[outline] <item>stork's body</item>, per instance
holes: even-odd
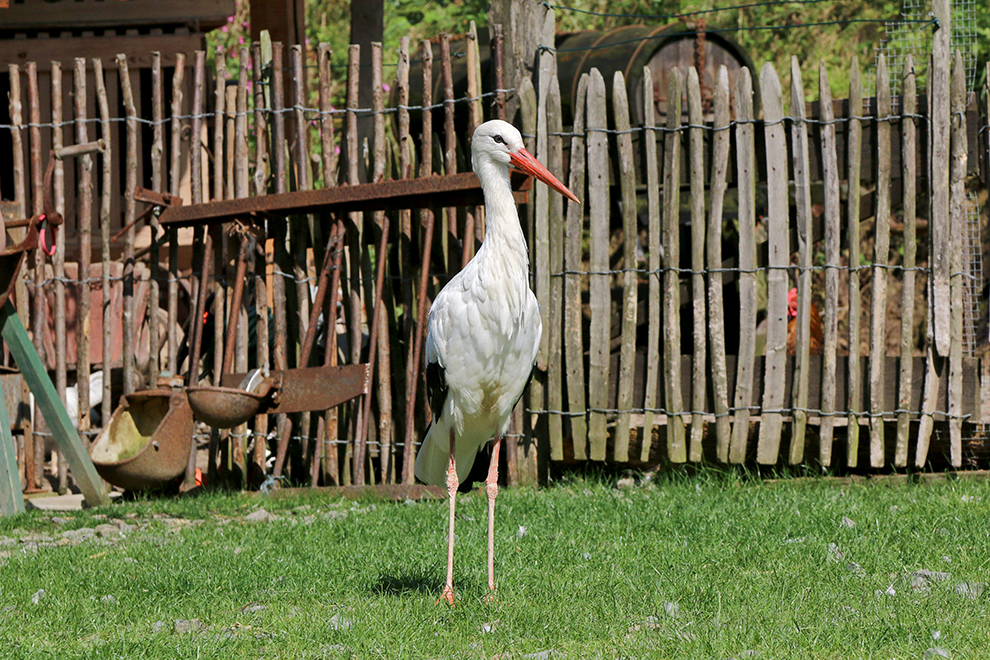
[[[492,436],[495,440],[486,486],[489,506],[489,588],[493,590],[493,512],[496,495],[500,441],[507,428],[511,412],[529,379],[542,334],[539,305],[529,286],[528,251],[512,195],[508,167],[510,163],[547,183],[572,199],[577,199],[524,149],[519,131],[506,122],[494,120],[481,125],[474,134],[472,153],[474,170],[479,176],[486,203],[486,231],[484,243],[466,267],[452,278],[436,298],[430,311],[425,353],[429,397],[434,418],[416,460],[416,477],[429,484],[447,483],[450,502],[447,580],[443,597],[453,603],[452,564],[455,493],[460,481],[467,477],[476,455]]]

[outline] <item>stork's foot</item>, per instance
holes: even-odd
[[[436,604],[446,601],[452,608],[455,604],[455,599],[453,591],[450,586],[445,586],[444,590],[440,598],[436,602]]]

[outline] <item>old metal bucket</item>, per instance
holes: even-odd
[[[184,391],[159,389],[126,394],[90,449],[90,454],[97,471],[107,482],[128,490],[148,490],[163,486],[183,473],[188,463],[194,428],[193,414]]]

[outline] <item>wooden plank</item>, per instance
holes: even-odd
[[[184,113],[184,90],[185,56],[180,53],[177,58],[172,81],[170,162],[169,166],[170,180],[170,193],[177,198],[180,193],[181,177],[182,125],[181,117]],[[168,340],[169,368],[172,374],[178,373],[178,279],[179,275],[178,260],[178,234],[173,228],[168,233],[169,259],[168,302]]]
[[[761,98],[764,109],[764,131],[766,148],[768,209],[766,219],[768,242],[766,370],[757,453],[757,461],[761,464],[773,464],[778,460],[782,421],[781,407],[784,396],[784,364],[786,359],[788,286],[787,271],[789,252],[787,150],[783,122],[782,93],[778,75],[769,61],[761,68],[760,83]]]
[[[689,148],[691,231],[691,262],[693,349],[692,412],[689,449],[689,460],[696,462],[702,460],[702,441],[705,430],[702,413],[705,408],[707,385],[706,337],[707,319],[705,300],[704,264],[705,252],[705,229],[704,132],[704,117],[697,69],[692,67],[688,69],[688,84]]]
[[[422,258],[417,293],[416,321],[412,357],[413,378],[407,381],[407,395],[408,407],[406,411],[405,446],[402,481],[408,484],[414,483],[414,467],[415,453],[412,449],[415,435],[415,412],[420,400],[426,402],[422,393],[426,388],[419,388],[424,376],[419,369],[426,329],[428,306],[428,287],[430,280],[430,268],[434,230],[434,213],[428,209],[422,209],[419,216],[423,239]],[[432,149],[425,145],[432,145],[432,112],[425,108],[422,112],[421,137],[422,150],[419,175],[422,179],[432,174]],[[428,109],[432,102],[432,46],[427,39],[421,45],[423,65],[422,72],[423,106]],[[510,486],[516,477],[516,438],[506,443],[507,476]]]
[[[56,359],[55,386],[63,406],[66,402],[67,376],[66,342],[65,253],[65,231],[58,231],[56,239],[56,252],[53,258],[55,309],[54,314]],[[63,147],[63,90],[61,65],[53,61],[51,78],[52,92],[52,148],[57,149]],[[53,174],[53,192],[55,209],[65,217],[65,166],[63,161],[57,161]],[[64,453],[58,449],[58,482],[57,491],[61,494],[68,493],[67,464]],[[152,371],[157,376],[157,356],[154,351],[149,350],[149,378]],[[149,325],[149,335],[157,340],[157,324],[153,323]],[[156,332],[150,332],[152,326]]]
[[[236,89],[236,112],[234,138],[234,197],[245,197],[249,195],[250,180],[249,169],[250,160],[248,150],[248,74],[250,70],[250,58],[249,49],[245,46],[239,49],[239,59],[238,82]],[[307,166],[304,173],[308,183],[309,175],[309,165],[307,156]],[[200,152],[199,148],[192,151]],[[247,330],[246,324],[242,327]],[[306,145],[301,145],[304,150]],[[302,114],[300,110],[298,116]]]
[[[590,451],[590,460],[605,461],[607,429],[605,412],[609,377],[610,282],[609,269],[609,154],[607,136],[602,130],[606,128],[605,81],[596,67],[591,70],[587,94],[587,161],[596,165],[588,170],[588,192],[590,225],[589,246],[589,292],[590,328],[588,390],[588,403],[591,410],[588,416]]]
[[[563,411],[563,367],[561,358],[562,344],[563,301],[564,231],[563,197],[553,191],[549,200],[548,216],[549,242],[549,263],[543,267],[549,271],[549,323],[544,328],[544,335],[548,336],[547,408],[551,411]],[[550,171],[562,175],[563,165],[562,137],[558,134],[562,131],[561,101],[558,81],[555,74],[549,83],[546,108],[548,139],[548,151],[546,165]],[[558,412],[552,412],[547,415],[551,460],[563,460],[563,418]]]
[[[27,2],[17,2],[4,5],[3,21],[5,30],[21,31],[41,28],[75,30],[126,25],[174,25],[180,15],[183,21],[213,27],[221,26],[226,18],[234,13],[235,5],[233,0],[171,0],[167,4],[156,0],[130,0],[108,12],[101,2],[65,2],[54,5],[36,0]]]
[[[91,255],[92,191],[93,187],[92,174],[93,160],[91,156],[85,155],[77,159],[78,187],[76,216],[79,235],[79,254],[76,289],[77,295],[76,337],[77,343],[76,377],[78,383],[88,383],[90,374],[90,355],[91,313],[89,276]],[[87,123],[86,62],[84,58],[76,58],[74,65],[74,111],[76,144],[81,144],[89,141]],[[89,443],[88,432],[91,428],[89,387],[80,387],[78,391],[78,433]]]
[[[0,326],[4,340],[30,388],[59,448],[65,455],[72,474],[88,505],[97,506],[109,504],[109,498],[82,441],[78,435],[47,374],[44,366],[29,339],[26,331],[15,311],[12,303],[9,299],[0,310]]]
[[[11,64],[24,65],[28,62],[36,62],[40,73],[48,72],[53,62],[71,63],[79,52],[85,53],[90,57],[97,57],[103,60],[105,66],[112,64],[117,54],[124,53],[131,68],[144,69],[153,67],[155,53],[159,53],[164,66],[174,66],[176,53],[191,52],[202,47],[203,34],[184,34],[116,35],[108,34],[96,36],[83,36],[67,38],[25,39],[10,39],[0,40],[0,66]]]
[[[837,327],[839,300],[839,283],[841,214],[836,136],[832,103],[832,95],[825,63],[821,61],[819,69],[819,88],[823,170],[824,177],[825,251],[825,290],[823,322],[823,361],[821,419],[819,434],[819,460],[824,467],[831,467],[836,405],[836,374],[838,333]]]
[[[530,409],[538,410],[543,408],[543,382],[540,378],[541,373],[537,371],[528,386],[529,390],[520,399],[515,409],[518,414],[518,419],[516,443],[509,442],[510,450],[507,457],[515,466],[515,474],[510,473],[510,478],[515,478],[517,484],[534,484],[538,481],[537,441],[535,435],[535,426],[539,421],[537,417],[523,414],[528,400]],[[528,78],[517,85],[517,90],[524,143],[531,154],[536,151],[535,138],[538,131],[538,96],[531,82]],[[526,236],[535,237],[535,204],[527,204],[521,218],[525,218]],[[527,139],[526,135],[535,136]]]
[[[885,377],[884,366],[886,349],[887,267],[889,260],[890,226],[890,179],[891,175],[890,158],[890,123],[886,118],[892,114],[892,107],[889,80],[885,57],[882,52],[879,58],[876,77],[877,87],[877,121],[876,126],[878,171],[876,189],[876,207],[871,295],[870,352],[870,458],[872,467],[883,467],[885,454],[884,435],[883,402],[880,394]]]
[[[924,376],[924,389],[921,407],[921,416],[917,436],[915,466],[922,469],[926,464],[934,423],[933,413],[937,406],[936,400],[940,385],[944,363],[936,354],[934,335],[935,331],[934,327],[933,278],[929,271],[927,286],[927,317]],[[934,82],[932,73],[933,63],[929,58],[926,80],[926,100],[928,104],[928,116],[931,117],[933,101],[932,94]],[[928,154],[932,153],[933,132],[929,128],[927,132]],[[934,211],[932,198],[929,194],[929,218]],[[931,234],[929,234],[929,249],[931,249]]]
[[[613,76],[613,111],[617,138],[623,235],[623,283],[621,325],[621,353],[618,377],[618,413],[614,446],[614,460],[624,462],[628,460],[630,425],[630,413],[633,403],[632,388],[635,371],[635,358],[638,298],[637,293],[636,251],[638,240],[636,193],[636,174],[633,165],[633,148],[625,80],[618,70]]]
[[[389,310],[394,310],[396,304],[382,305],[376,300],[379,311],[377,345],[378,369],[378,437],[380,445],[380,483],[395,483],[394,456],[394,431],[392,389],[391,349],[391,327],[395,321],[389,319]],[[385,98],[382,80],[382,43],[372,42],[372,75],[374,122],[374,182],[381,183],[386,179],[386,134],[384,109]],[[374,214],[375,224],[379,231],[387,233],[388,224],[383,210]],[[376,254],[376,261],[388,260],[388,254]],[[382,297],[391,296],[391,292],[383,292]]]
[[[110,200],[112,193],[112,177],[111,158],[112,142],[109,129],[110,121],[109,109],[102,63],[100,59],[93,59],[94,77],[100,117],[100,135],[104,140],[105,146],[100,158],[102,169],[99,219],[101,242],[101,277],[103,314],[102,319],[102,326],[105,330],[102,339],[103,373],[101,419],[109,421],[112,409],[110,369],[112,354],[112,332],[108,330],[113,327],[110,273],[111,262],[110,247]]]
[[[474,21],[470,21],[467,37],[467,91],[469,120],[468,121],[468,135],[469,147],[472,143],[474,131],[484,120],[482,101],[481,59],[476,25]],[[468,214],[468,220],[466,224],[472,226],[473,230],[469,232],[466,227],[464,243],[466,258],[470,259],[474,256],[476,240],[479,244],[484,240],[485,232],[485,206],[477,205]]]
[[[469,114],[468,129],[469,137],[473,137],[474,130],[484,121],[481,93],[481,61],[476,23],[472,19],[469,23],[469,30],[467,36],[467,55],[466,59],[467,65],[468,91],[468,110]]]
[[[41,111],[39,93],[37,66],[33,61],[25,65],[28,84],[28,107],[30,149],[29,154],[31,182],[31,214],[36,215],[43,213],[43,179],[41,129]],[[36,350],[43,363],[47,363],[45,356],[44,337],[45,333],[37,329],[47,328],[47,304],[43,304],[45,297],[46,257],[44,249],[39,245],[31,254],[34,279],[32,290],[31,326],[36,330],[33,334],[33,342]],[[40,414],[36,414],[32,425],[34,453],[34,473],[30,475],[26,484],[30,490],[39,488],[44,479],[45,444],[44,439],[39,433],[44,427],[40,422],[42,418]]]
[[[441,77],[444,99],[444,142],[443,159],[445,175],[456,173],[457,169],[456,152],[456,136],[454,126],[454,115],[455,111],[452,73],[450,57],[449,34],[445,32],[440,34]],[[446,222],[445,229],[442,233],[442,249],[444,260],[448,273],[453,273],[455,260],[452,254],[458,238],[457,215],[457,208],[452,206],[446,208],[445,213]]]
[[[410,130],[410,116],[408,108],[410,83],[409,78],[410,69],[409,60],[410,37],[406,35],[400,39],[397,68],[398,122],[398,179],[413,177],[414,145]],[[399,210],[398,259],[401,272],[411,277],[415,270],[413,263],[413,245],[412,210]],[[396,478],[404,482],[408,460],[413,454],[411,429],[415,424],[416,396],[399,397],[398,403],[405,423],[403,456],[401,470],[396,466]],[[404,323],[403,334],[408,348],[414,347],[416,338],[414,286],[402,286],[401,291]],[[407,393],[416,391],[416,382],[418,367],[413,350],[407,350],[403,391]],[[328,104],[331,90],[327,87]],[[331,70],[328,64],[327,77]]]
[[[584,202],[586,154],[585,149],[585,109],[589,78],[588,74],[583,74],[579,81],[577,95],[573,102],[574,114],[570,147],[570,167],[568,188],[583,201],[576,203],[568,202],[566,212],[564,268],[566,272],[563,278],[564,290],[564,354],[570,424],[573,453],[576,460],[586,460],[588,456],[588,437],[585,382],[584,317],[582,299],[583,270]]]
[[[899,468],[907,466],[910,435],[910,416],[907,405],[913,373],[915,272],[917,248],[916,190],[917,186],[916,135],[917,129],[915,119],[910,116],[916,113],[916,76],[913,57],[909,54],[906,60],[902,85],[901,127],[902,151],[902,182],[903,262],[901,309],[901,329],[899,379],[900,385],[897,408],[903,412],[898,412],[894,465]]]
[[[932,61],[928,74],[931,79],[931,106],[929,118],[931,135],[930,162],[931,211],[929,218],[929,232],[931,244],[931,256],[932,302],[934,313],[934,338],[937,354],[944,357],[950,352],[950,271],[951,247],[949,199],[950,139],[950,77],[951,55],[950,51],[951,17],[949,0],[932,0],[932,13],[940,28],[933,32]]]
[[[812,259],[813,239],[809,164],[808,125],[805,121],[805,98],[800,68],[796,55],[791,57],[791,112],[795,119],[792,123],[792,155],[796,210],[798,259],[797,291],[798,291],[796,353],[798,367],[793,383],[793,414],[792,435],[789,453],[789,461],[792,465],[801,463],[804,459],[807,412],[811,333],[810,326],[810,309],[812,304]]]
[[[647,323],[648,332],[647,345],[646,385],[644,395],[644,421],[641,436],[641,461],[648,462],[652,443],[652,432],[654,425],[654,411],[657,406],[657,382],[660,369],[661,298],[662,259],[660,197],[660,173],[658,168],[657,145],[658,135],[655,129],[655,105],[653,101],[653,84],[651,68],[643,66],[643,88],[644,146],[647,196],[649,273]]]
[[[963,254],[970,250],[965,241],[967,236],[966,219],[967,204],[965,179],[967,171],[968,149],[964,116],[966,101],[966,76],[961,54],[957,51],[954,58],[951,83],[951,151],[949,187],[950,195],[950,297],[950,337],[948,390],[949,400],[949,411],[950,456],[953,467],[962,467],[962,399],[964,395],[962,367],[964,332],[965,279],[969,273],[969,267],[963,262]]]
[[[17,461],[15,444],[11,431],[11,425],[3,391],[0,387],[0,518],[25,512],[24,500]]]
[[[26,128],[23,113],[23,99],[20,68],[17,64],[9,66],[9,110],[11,122],[10,132],[12,152],[14,199],[23,214],[27,215],[31,207],[28,197],[26,175],[28,168],[25,159],[24,132]],[[20,468],[23,472],[22,485],[29,490],[36,489],[35,478],[34,423],[28,416],[21,419],[22,436],[20,440]],[[14,285],[14,300],[25,301],[25,321],[30,325],[31,317],[27,308],[29,304],[27,277],[16,277]],[[21,401],[28,401],[29,391],[26,379],[21,380]],[[24,237],[24,229],[17,229],[10,237],[16,242]]]
[[[164,146],[163,110],[163,82],[161,53],[155,51],[152,56],[151,85],[152,105],[151,183],[151,189],[157,192],[163,191],[161,163]],[[151,227],[148,299],[147,304],[149,318],[157,319],[159,315],[160,301],[160,249],[159,236],[160,223],[153,213],[150,221]],[[160,354],[159,323],[149,323],[149,344],[156,349],[150,351],[149,378],[150,383],[157,383],[160,369]]]
[[[851,62],[849,90],[849,136],[847,162],[847,183],[854,194],[848,195],[847,208],[847,228],[849,280],[848,289],[849,308],[848,319],[848,348],[851,358],[860,357],[861,284],[860,271],[860,220],[859,211],[860,197],[858,193],[861,169],[861,145],[862,121],[856,118],[862,114],[862,90],[858,58],[854,56]],[[858,359],[851,359],[848,373],[847,426],[847,466],[856,467],[858,462],[859,428],[858,418],[862,412],[862,391]]]
[[[708,222],[706,247],[709,273],[708,302],[710,316],[709,331],[713,396],[713,408],[716,418],[716,455],[721,462],[728,462],[731,432],[728,403],[728,383],[726,370],[725,317],[723,298],[723,274],[717,270],[722,268],[722,236],[723,206],[726,189],[730,139],[729,125],[730,113],[730,101],[727,68],[722,64],[718,71],[714,92],[714,110],[712,158],[711,204]]]
[[[756,170],[754,137],[755,129],[751,122],[754,118],[752,81],[748,68],[743,68],[738,78],[735,102],[737,123],[736,128],[738,186],[739,246],[739,264],[740,332],[738,356],[739,368],[736,375],[734,403],[734,421],[729,451],[729,461],[736,464],[745,462],[749,434],[750,408],[753,402],[756,315],[757,311],[755,217],[755,184]]]
[[[680,286],[678,269],[680,262],[679,232],[681,137],[679,131],[681,124],[681,103],[682,81],[679,69],[673,69],[670,74],[668,86],[668,109],[664,153],[663,214],[664,276],[663,307],[663,351],[665,370],[668,374],[676,373],[680,360]],[[682,463],[687,460],[681,384],[678,378],[666,378],[664,383],[668,430],[668,458],[675,463]]]

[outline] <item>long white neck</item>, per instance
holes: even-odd
[[[486,158],[474,163],[476,172],[480,179],[484,195],[486,208],[486,233],[483,248],[490,245],[501,253],[510,253],[519,259],[528,271],[528,250],[519,220],[512,193],[508,166]]]

